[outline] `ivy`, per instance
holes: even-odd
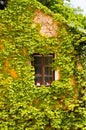
[[[65,19],[62,15],[55,13],[44,6],[40,3],[35,0],[31,1],[32,0],[19,0],[21,1],[9,0],[7,6],[4,10],[0,10],[0,42],[0,117],[0,129],[3,130],[45,130],[68,130],[72,129],[77,130],[79,129],[84,130],[86,129],[86,110],[84,106],[86,99],[85,91],[86,81],[85,77],[86,73],[86,66],[85,62],[86,52],[86,47],[83,43],[83,48],[81,42],[85,40],[85,36],[81,38],[84,34],[77,32],[77,30],[72,27],[70,27]],[[56,56],[52,65],[54,71],[55,70],[60,69],[60,79],[53,82],[50,87],[43,86],[39,87],[35,86],[34,79],[34,74],[35,72],[33,66],[30,64],[33,58],[31,54],[36,53],[47,55],[53,52]],[[33,26],[35,14],[35,10],[39,10],[46,14],[51,16],[54,21],[58,23],[58,31],[57,29],[58,35],[55,37],[50,37],[44,36],[40,33],[40,29],[41,25],[38,24]],[[77,54],[79,57],[79,62],[77,62]],[[78,49],[81,49],[81,54],[79,53]]]

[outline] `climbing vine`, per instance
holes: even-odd
[[[82,130],[86,130],[86,115],[85,108],[82,104],[86,101],[84,93],[84,89],[82,89],[83,82],[81,77],[82,75],[82,70],[84,70],[85,66],[76,62],[78,61],[76,59],[77,52],[77,48],[75,51],[75,46],[78,46],[81,34],[77,33],[73,28],[69,27],[65,19],[59,14],[55,14],[44,6],[43,6],[38,2],[34,0],[33,1],[29,0],[19,0],[21,1],[9,0],[7,6],[4,10],[0,10],[0,17],[1,15],[0,22],[0,117],[0,129],[3,130],[62,130],[70,130],[72,129],[77,130],[81,129]],[[35,52],[40,54],[47,55],[53,52],[56,56],[52,65],[54,70],[57,70],[57,68],[60,68],[60,79],[53,82],[50,87],[43,86],[39,87],[35,86],[34,79],[34,72],[35,74],[34,67],[30,64],[33,58],[32,56]],[[53,21],[57,23],[58,28],[57,29],[57,34],[55,37],[51,37],[45,36],[40,33],[41,26],[39,22],[34,24],[35,11],[40,11],[48,16],[52,17]],[[83,95],[83,97],[79,99],[79,88],[81,88]],[[83,56],[85,52],[85,48],[82,48]],[[81,61],[83,59],[81,56]]]

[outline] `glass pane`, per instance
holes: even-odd
[[[47,65],[51,64],[53,60],[53,56],[52,55],[50,56],[46,56],[45,59],[45,65]]]
[[[35,66],[35,74],[42,74],[42,68],[39,66]]]
[[[42,77],[35,77],[35,83],[38,87],[39,86],[42,84]]]
[[[53,80],[53,73],[51,65],[53,61],[53,55],[49,55],[45,56],[36,54],[35,56],[34,54],[34,65],[33,63],[35,70],[35,84],[38,86],[44,85],[43,84],[47,86],[50,85]]]
[[[42,56],[37,56],[39,55],[36,56],[35,54],[34,59],[34,64],[41,64],[42,62]]]
[[[45,67],[45,75],[52,75],[53,71],[52,73],[52,68],[50,67]]]
[[[53,77],[45,77],[45,85],[50,85],[53,79],[51,78]]]

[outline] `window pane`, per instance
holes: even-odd
[[[45,67],[45,75],[52,75],[52,68],[50,67]]]
[[[35,54],[34,57],[33,66],[34,64],[35,72],[35,83],[37,86],[46,85],[47,86],[51,84],[54,78],[53,77],[53,73],[51,65],[53,61],[53,55],[49,55],[45,56],[37,54]]]
[[[42,74],[42,68],[39,66],[35,66],[35,74]]]
[[[45,77],[45,85],[50,85],[53,79],[51,78],[53,77]]]
[[[37,55],[37,57],[35,54],[34,59],[34,64],[42,64],[42,56],[40,55],[41,56]]]
[[[35,77],[35,84],[38,86],[42,85],[42,77]]]
[[[50,56],[46,56],[45,59],[45,65],[50,65],[51,64],[53,60],[53,56],[51,54]]]

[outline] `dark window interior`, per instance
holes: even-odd
[[[7,4],[7,0],[0,0],[0,10],[4,10],[5,9]]]
[[[37,54],[34,54],[33,56],[34,58],[33,65],[35,69],[35,83],[37,86],[46,85],[47,86],[51,84],[54,79],[54,73],[52,69],[51,64],[52,64],[54,55],[52,54],[46,56]]]

